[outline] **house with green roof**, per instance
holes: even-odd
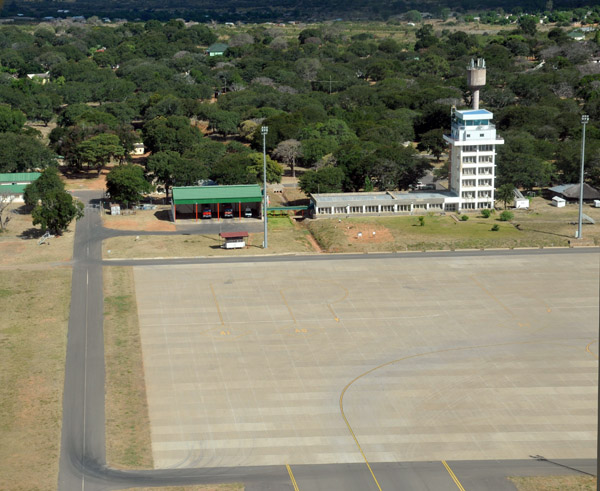
[[[222,56],[228,48],[228,45],[224,43],[215,43],[213,44],[207,48],[206,52],[210,57],[215,56]]]
[[[28,172],[24,173],[0,173],[0,201],[12,201],[18,203],[23,203],[23,196],[25,188],[40,177],[41,173],[37,172]]]

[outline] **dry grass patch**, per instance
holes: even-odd
[[[129,267],[107,267],[103,269],[104,287],[104,324],[106,375],[106,433],[107,461],[110,466],[126,468],[153,468],[151,447],[151,439],[145,386],[143,362],[133,274],[133,269]]]
[[[71,268],[54,268],[43,271],[11,270],[0,271],[0,345],[2,352],[0,359],[0,386],[2,390],[0,401],[0,469],[1,482],[0,488],[14,490],[54,490],[57,484],[62,412],[62,404],[71,276]]]
[[[596,490],[596,478],[589,476],[543,476],[541,477],[509,477],[509,479],[516,487],[518,491],[592,491]]]
[[[103,244],[103,257],[108,258],[141,258],[164,257],[235,256],[271,254],[300,253],[314,252],[314,248],[308,238],[309,232],[302,227],[294,225],[288,217],[269,218],[268,250],[262,247],[264,233],[251,233],[245,249],[226,250],[221,248],[222,239],[217,234],[193,235],[146,236],[134,237],[118,237],[105,240]]]
[[[22,265],[35,263],[68,261],[72,258],[75,222],[71,224],[68,230],[64,232],[62,236],[51,239],[46,244],[38,245],[38,240],[41,234],[39,226],[33,227],[31,213],[25,213],[25,207],[21,204],[12,203],[8,214],[10,218],[6,231],[0,233],[0,266],[7,265]]]
[[[487,219],[476,213],[469,213],[467,221],[457,221],[449,215],[442,216],[433,214],[424,216],[424,225],[420,226],[419,218],[415,216],[345,218],[341,219],[323,219],[308,222],[308,228],[323,250],[330,252],[389,252],[396,251],[534,247],[566,247],[573,242],[577,226],[578,206],[573,204],[561,209],[550,206],[547,200],[535,197],[530,210],[511,210],[515,218],[510,222],[498,221],[500,210]],[[583,236],[591,244],[600,245],[600,210],[586,205],[583,212],[596,220],[596,225],[584,225]],[[498,231],[491,230],[494,225],[498,225]]]

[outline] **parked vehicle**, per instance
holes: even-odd
[[[233,207],[230,205],[226,205],[224,206],[223,217],[226,218],[233,218]]]
[[[204,207],[202,211],[202,218],[205,219],[211,219],[212,217],[212,212],[210,207]]]
[[[249,218],[251,218],[253,216],[252,209],[250,207],[246,207],[244,213],[244,217]]]

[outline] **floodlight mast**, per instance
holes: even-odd
[[[585,149],[585,142],[586,126],[589,121],[589,115],[582,115],[581,122],[583,126],[582,141],[581,159],[580,180],[580,189],[579,204],[578,225],[578,229],[576,238],[581,240],[582,236],[582,220],[583,200],[584,178],[584,171]]]
[[[263,248],[267,250],[268,244],[268,236],[267,213],[267,204],[268,206],[266,171],[266,136],[268,133],[268,126],[261,126],[261,132],[263,139],[263,197],[264,201],[263,206],[264,231],[264,235]]]

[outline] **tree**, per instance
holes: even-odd
[[[535,36],[537,30],[536,26],[537,22],[535,17],[527,15],[522,15],[518,21],[519,28],[525,35]]]
[[[415,23],[423,21],[422,20],[422,16],[420,12],[416,10],[410,10],[404,14],[405,20],[409,22]]]
[[[514,190],[515,188],[513,184],[507,183],[500,186],[496,191],[496,198],[504,203],[504,208],[506,209],[508,203],[513,201],[514,197]]]
[[[84,204],[77,200],[75,200],[67,191],[55,189],[48,192],[43,195],[40,202],[32,211],[32,219],[33,225],[41,225],[41,229],[44,234],[47,231],[55,235],[61,235],[63,231],[67,229],[72,220],[81,218],[84,214]]]
[[[200,161],[193,159],[188,159],[184,158],[176,152],[170,151],[159,152],[150,156],[147,163],[147,169],[153,173],[159,183],[164,185],[166,194],[168,199],[170,188],[175,185],[182,186],[197,184],[199,180],[208,178],[208,168]]]
[[[325,167],[316,171],[311,170],[306,172],[300,177],[299,182],[300,189],[306,194],[319,193],[338,193],[342,191],[342,186],[344,179],[344,173],[341,168],[333,167]]]
[[[24,201],[27,206],[34,207],[49,193],[55,191],[64,191],[65,187],[64,183],[60,178],[58,171],[55,167],[50,167],[41,173],[40,177],[25,187],[24,194]]]
[[[197,127],[191,126],[189,118],[182,116],[170,116],[166,118],[162,117],[156,118],[144,124],[142,131],[145,145],[150,151],[155,152],[170,150],[183,154],[188,149],[202,141],[202,135]]]
[[[8,212],[11,204],[15,197],[9,198],[3,198],[0,202],[0,232],[7,230],[7,225],[11,218]]]
[[[126,204],[138,202],[142,194],[151,192],[153,188],[151,184],[145,179],[143,169],[137,165],[131,164],[125,164],[113,168],[107,176],[106,182],[108,191],[112,200]]]
[[[78,145],[76,151],[79,157],[80,162],[88,163],[88,167],[95,167],[100,173],[102,166],[109,162],[111,158],[115,157],[122,159],[125,155],[125,151],[119,140],[118,135],[103,133],[85,140]]]
[[[273,152],[274,156],[287,164],[291,166],[292,175],[295,179],[295,169],[296,159],[301,158],[302,156],[302,152],[301,143],[297,140],[293,139],[289,139],[279,143]]]
[[[429,48],[437,44],[438,40],[434,32],[432,24],[425,24],[416,31],[416,35],[417,41],[415,44],[415,51]]]
[[[236,133],[240,122],[240,118],[238,113],[231,111],[216,110],[211,116],[210,119],[209,129],[225,135],[230,135]]]
[[[228,154],[214,165],[211,171],[210,177],[221,185],[248,184],[256,183],[256,176],[252,176],[248,169],[246,154],[235,153],[233,154]]]
[[[0,107],[0,132],[19,132],[22,128],[26,120],[25,115],[21,111],[12,109],[8,106],[3,104]]]
[[[247,167],[248,172],[251,176],[255,176],[256,182],[263,182],[263,170],[264,166],[263,153],[253,152],[247,154],[244,156],[248,162]],[[267,155],[266,158],[266,164],[267,182],[271,183],[275,182],[280,183],[283,170],[282,166],[277,162],[273,160]]]
[[[56,155],[45,145],[37,138],[23,134],[19,134],[10,132],[5,133],[0,133],[0,147],[2,150],[0,153],[0,172],[24,172],[39,169],[44,169],[56,163]]]
[[[446,148],[443,138],[444,131],[441,127],[437,129],[430,130],[423,134],[417,148],[422,151],[428,151],[435,156],[437,161],[439,162],[441,154],[443,153]]]
[[[424,176],[430,165],[426,160],[418,157],[415,151],[412,147],[404,147],[400,145],[391,145],[378,148],[373,155],[373,159],[372,176],[380,190],[401,189],[406,189],[413,184],[419,179]]]

